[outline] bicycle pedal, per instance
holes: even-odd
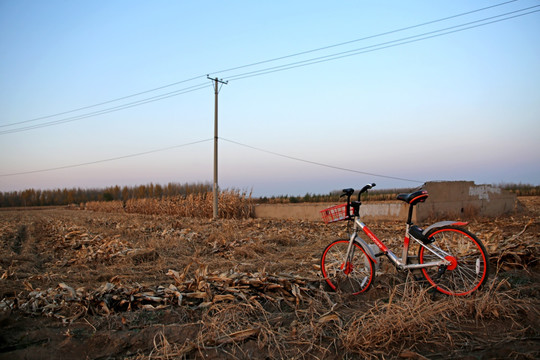
[[[447,266],[443,265],[439,266],[439,267],[437,275],[437,279],[440,279],[445,273],[447,269]]]

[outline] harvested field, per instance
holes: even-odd
[[[319,275],[318,263],[322,250],[333,239],[346,236],[346,223],[326,225],[321,222],[250,219],[231,219],[213,220],[165,215],[96,212],[87,210],[48,209],[0,212],[0,359],[47,359],[52,358],[87,359],[271,359],[294,358],[320,359],[364,358],[445,359],[540,358],[540,298],[539,271],[540,197],[522,197],[523,212],[496,219],[472,219],[467,228],[479,236],[490,253],[492,272],[488,286],[471,298],[451,298],[434,293],[411,274],[399,273],[385,260],[372,288],[364,295],[349,297],[327,291]],[[378,222],[368,224],[378,236],[397,248],[404,231],[402,222]]]

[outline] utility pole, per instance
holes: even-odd
[[[214,158],[213,181],[213,218],[216,219],[218,218],[218,95],[222,85],[228,83],[228,81],[224,81],[217,78],[211,79],[208,74],[206,77],[214,82],[215,103],[214,126]]]

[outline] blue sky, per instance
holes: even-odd
[[[322,193],[375,181],[380,188],[415,187],[432,180],[470,180],[480,183],[520,182],[540,185],[540,1],[531,1],[300,1],[58,1],[0,0],[0,192],[30,188],[97,187],[154,183],[212,182],[214,93],[206,74],[228,81],[219,93],[219,183],[222,188],[252,190],[255,195]],[[156,100],[137,106],[132,106],[147,100]]]

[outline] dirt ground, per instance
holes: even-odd
[[[0,210],[0,359],[271,359],[294,358],[318,359],[391,358],[418,359],[540,359],[540,296],[539,271],[540,197],[522,197],[519,212],[495,219],[471,219],[467,228],[478,235],[490,253],[490,281],[478,294],[467,298],[451,298],[434,293],[413,274],[397,272],[385,259],[372,287],[367,293],[354,297],[328,292],[320,278],[319,263],[322,251],[331,240],[347,237],[347,223],[325,224],[321,222],[256,219],[240,220],[213,220],[59,209],[19,210]],[[368,223],[370,229],[392,248],[397,249],[404,232],[403,221]]]

